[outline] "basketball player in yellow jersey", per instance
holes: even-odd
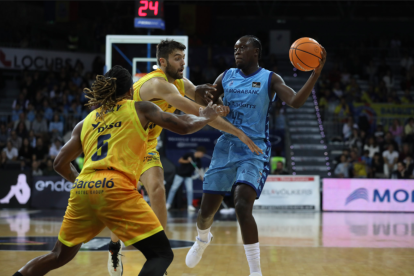
[[[76,255],[82,244],[87,242],[101,232],[105,226],[118,235],[125,245],[132,245],[142,252],[147,259],[139,275],[144,276],[162,276],[174,258],[169,242],[157,217],[136,189],[137,181],[141,174],[143,159],[146,154],[149,124],[153,123],[180,134],[188,134],[197,131],[216,118],[219,113],[223,113],[221,108],[215,105],[211,105],[204,109],[200,109],[200,116],[189,115],[177,116],[173,114],[162,112],[160,108],[149,102],[132,102],[132,80],[128,70],[117,65],[103,76],[98,76],[92,86],[92,90],[86,89],[89,100],[88,106],[101,106],[91,113],[74,128],[70,141],[63,147],[54,162],[54,167],[57,172],[73,184],[68,205],[56,244],[53,250],[48,254],[35,258],[13,275],[16,276],[38,276],[43,275],[66,264]],[[85,163],[80,175],[71,163],[83,151],[85,155]]]

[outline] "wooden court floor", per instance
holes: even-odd
[[[379,275],[384,276],[414,275],[414,214],[377,213],[281,213],[266,211],[256,211],[255,216],[259,229],[261,248],[261,262],[263,275],[297,276],[301,275],[314,276],[334,276],[338,275],[367,276]],[[35,212],[2,210],[0,214],[0,255],[1,275],[11,275],[32,258],[43,254],[48,251],[36,251],[40,245],[47,246],[47,239],[56,238],[61,224],[63,212]],[[249,271],[241,239],[240,230],[233,215],[219,215],[211,228],[214,236],[213,244],[207,248],[201,261],[197,267],[192,269],[186,267],[184,260],[189,248],[174,248],[175,258],[168,271],[168,276],[205,276],[209,275],[248,276]],[[107,251],[82,251],[66,266],[48,274],[58,276],[95,276],[107,275]],[[187,212],[171,212],[166,236],[179,243],[183,241],[193,242],[196,235],[195,224],[195,215]],[[124,276],[137,275],[145,260],[141,253],[132,248],[126,248],[123,253]],[[97,238],[98,243],[110,235],[106,228]],[[44,241],[39,243],[28,241],[34,238]]]

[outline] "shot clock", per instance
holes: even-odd
[[[163,4],[163,0],[135,0],[135,13],[134,26],[137,28],[152,28],[165,29],[165,25],[163,19],[164,13]]]

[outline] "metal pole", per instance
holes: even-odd
[[[151,45],[149,42],[147,45],[147,57],[150,58],[151,58]],[[148,60],[147,65],[147,73],[150,73],[151,71],[151,64]],[[152,35],[151,34],[151,29],[148,29],[148,36]]]

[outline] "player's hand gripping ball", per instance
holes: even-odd
[[[294,67],[301,71],[309,71],[313,70],[319,66],[322,59],[323,58],[322,53],[322,48],[320,44],[315,40],[309,37],[305,37],[297,40],[291,45],[289,52],[289,57],[291,62]]]

